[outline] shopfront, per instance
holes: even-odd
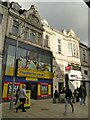
[[[69,79],[68,83],[69,81],[69,85],[73,92],[75,88],[76,89],[78,87],[80,87],[82,79],[81,72],[81,67],[77,65],[68,65],[70,66],[66,66],[65,69],[66,74],[68,74],[68,79]]]
[[[33,46],[20,42],[19,41],[18,54],[18,72],[17,76],[15,80],[14,92],[14,94],[19,85],[20,86],[25,83],[28,90],[30,89],[31,91],[31,97],[32,99],[47,98],[52,96],[52,86],[53,82],[52,69],[52,53],[50,51],[40,48]],[[6,52],[5,56],[6,60],[6,67],[4,79],[3,95],[3,99],[10,99],[11,87],[12,82],[13,78],[14,70],[15,50],[16,43],[15,40],[14,40],[7,38],[6,39],[6,44],[5,48]]]

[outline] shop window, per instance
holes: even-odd
[[[8,75],[13,75],[13,71],[14,69],[13,70],[14,66],[15,52],[15,47],[10,45],[9,44],[8,48],[7,52],[8,50],[7,54],[7,58],[6,69],[5,74]]]
[[[39,54],[39,63],[38,70],[43,71],[51,71],[51,61],[50,56],[47,56],[43,54]]]
[[[28,69],[33,70],[37,70],[38,62],[38,56],[36,52],[32,51],[28,51],[27,56],[26,64],[27,64]]]
[[[47,84],[45,85],[41,85],[41,95],[48,95],[48,85]]]
[[[18,55],[17,55],[19,60],[18,67],[21,68],[27,68],[26,63],[26,50],[21,48],[18,48]]]

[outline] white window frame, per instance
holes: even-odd
[[[58,54],[61,54],[62,50],[61,49],[61,39],[58,38]]]

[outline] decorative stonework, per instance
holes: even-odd
[[[74,37],[76,37],[76,34],[75,33],[72,29],[68,31],[68,35]]]
[[[42,28],[42,25],[41,18],[37,9],[33,4],[30,9],[26,12],[26,18],[28,22],[29,20],[29,23],[36,27],[41,28]]]

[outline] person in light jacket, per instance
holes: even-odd
[[[16,106],[16,111],[17,113],[18,109],[22,108],[22,112],[26,112],[25,107],[24,109],[24,105],[26,100],[27,95],[26,94],[26,85],[24,84],[23,83],[22,88],[20,91],[20,103],[21,103],[17,108]]]

